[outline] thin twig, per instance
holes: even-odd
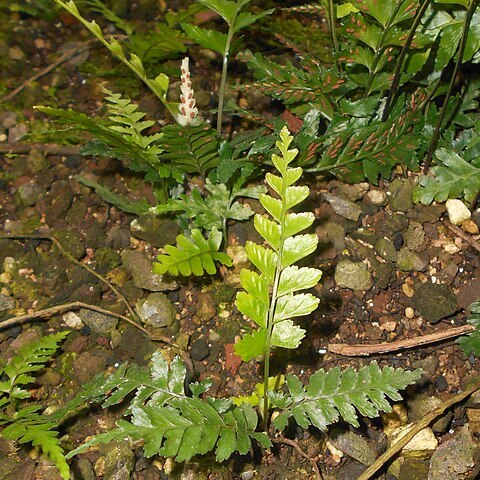
[[[458,227],[454,225],[449,221],[445,219],[443,221],[444,225],[456,235],[464,240],[468,243],[476,250],[480,253],[480,243],[474,239],[473,238]]]
[[[29,78],[16,88],[0,99],[0,103],[3,103],[12,99],[21,92],[29,85],[40,78],[46,75],[55,69],[60,65],[74,56],[81,54],[84,50],[88,49],[89,44],[94,40],[88,40],[87,42],[83,43],[72,48],[68,50],[58,58],[52,63]]]
[[[280,443],[288,445],[292,447],[296,450],[298,454],[309,461],[315,473],[316,478],[319,480],[323,480],[321,473],[315,460],[306,454],[303,450],[298,444],[298,443],[293,440],[281,436],[270,439],[275,443]]]
[[[366,356],[391,352],[405,349],[414,348],[419,346],[437,342],[469,333],[477,329],[471,325],[462,326],[430,334],[408,339],[400,340],[388,343],[370,344],[363,345],[359,344],[354,345],[344,344],[328,344],[328,350],[329,352],[345,356]]]
[[[68,146],[51,144],[25,143],[16,142],[12,143],[0,143],[0,154],[14,154],[19,155],[24,154],[28,154],[34,150],[38,151],[38,152],[50,155],[75,155],[80,154],[80,147],[76,146]]]
[[[109,281],[90,267],[74,258],[62,245],[59,240],[58,240],[53,236],[45,234],[0,234],[0,239],[23,239],[46,240],[50,241],[56,245],[60,251],[68,260],[86,270],[93,275],[103,283],[107,285],[125,305],[133,319],[140,323],[140,319],[121,292]]]
[[[443,414],[446,410],[455,404],[462,401],[480,389],[480,378],[477,377],[466,389],[465,391],[454,396],[420,420],[406,435],[396,442],[369,467],[358,478],[358,480],[368,480],[411,441],[417,434],[431,423],[439,416]]]

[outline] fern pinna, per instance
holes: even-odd
[[[199,398],[210,388],[212,382],[208,379],[202,382],[188,385],[193,396],[185,395],[185,384],[186,370],[180,359],[175,358],[169,366],[160,350],[152,356],[151,368],[129,367],[123,365],[108,379],[99,376],[79,394],[78,400],[74,400],[75,406],[87,401],[103,402],[104,407],[120,403],[129,393],[136,392],[127,412],[128,420],[122,419],[117,422],[117,428],[108,432],[100,434],[68,454],[67,458],[84,451],[90,446],[115,440],[122,441],[126,438],[142,442],[145,455],[149,457],[158,454],[167,457],[174,457],[178,462],[187,461],[194,456],[204,454],[214,450],[218,461],[226,460],[236,451],[244,455],[250,451],[252,438],[260,443],[266,448],[272,444],[265,432],[256,432],[258,415],[250,405],[235,406],[230,399]]]
[[[31,392],[26,388],[36,380],[33,374],[43,369],[47,363],[51,360],[61,343],[69,332],[62,332],[52,335],[46,336],[21,348],[7,363],[4,367],[0,367],[0,378],[5,378],[0,383],[0,426],[4,426],[0,436],[17,442],[21,444],[31,443],[34,447],[39,447],[54,463],[58,469],[63,479],[70,479],[70,470],[61,447],[58,432],[54,429],[58,424],[58,420],[45,415],[40,411],[44,408],[39,404],[29,404],[25,405],[21,403],[31,398]]]

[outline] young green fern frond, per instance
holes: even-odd
[[[363,416],[372,417],[378,416],[379,412],[391,412],[391,407],[386,397],[396,402],[402,399],[398,391],[418,380],[422,374],[422,370],[407,371],[386,366],[382,370],[375,361],[366,366],[362,367],[358,372],[351,368],[344,370],[336,367],[326,373],[323,369],[316,372],[310,377],[308,385],[304,387],[299,378],[293,375],[287,375],[286,382],[289,392],[285,394],[272,391],[268,392],[269,398],[273,405],[279,409],[280,413],[275,419],[273,423],[275,427],[281,430],[287,426],[289,418],[293,416],[299,426],[307,428],[312,424],[323,431],[329,425],[338,421],[340,417],[355,427],[359,426],[356,410]]]
[[[249,452],[252,438],[266,447],[272,445],[266,433],[255,432],[258,421],[257,414],[250,405],[235,406],[230,399],[201,399],[200,395],[207,391],[211,384],[209,380],[189,385],[193,397],[186,397],[184,390],[186,370],[182,362],[176,357],[169,366],[159,351],[152,356],[152,365],[149,370],[136,368],[132,372],[126,367],[122,367],[122,375],[115,374],[107,381],[112,388],[112,396],[116,397],[116,401],[124,398],[126,394],[136,390],[136,395],[128,412],[130,420],[118,420],[116,429],[98,436],[68,454],[67,459],[85,450],[90,446],[115,440],[120,441],[126,438],[142,442],[145,456],[150,457],[157,454],[167,457],[174,457],[178,462],[187,461],[195,455],[205,454],[215,450],[217,461],[223,461],[236,451],[243,455]],[[123,380],[131,377],[131,383]],[[93,390],[87,386],[87,391]]]
[[[270,173],[266,174],[266,181],[279,197],[262,194],[259,198],[262,205],[272,218],[256,214],[254,222],[256,230],[270,246],[264,247],[248,241],[246,247],[247,256],[260,273],[245,269],[241,273],[241,281],[245,291],[237,294],[236,304],[239,310],[253,320],[259,326],[257,331],[242,338],[235,346],[235,351],[245,362],[257,356],[264,355],[267,369],[271,347],[297,348],[306,332],[292,322],[292,318],[310,314],[317,306],[319,302],[311,293],[295,293],[313,287],[320,281],[321,271],[314,268],[298,267],[293,264],[315,251],[319,239],[313,234],[298,234],[313,224],[314,217],[312,213],[291,213],[290,210],[308,197],[309,189],[305,186],[292,186],[301,177],[302,169],[288,167],[299,152],[295,149],[288,150],[293,139],[285,126],[280,133],[280,140],[276,144],[282,155],[273,154],[272,161],[280,176]]]
[[[157,257],[158,262],[154,262],[153,269],[154,273],[188,276],[192,274],[198,276],[202,276],[205,272],[211,275],[216,273],[215,260],[225,265],[232,266],[232,259],[227,254],[218,251],[222,241],[222,233],[214,227],[210,233],[208,240],[204,238],[200,230],[194,228],[191,232],[191,240],[183,235],[177,236],[177,246],[169,245],[165,246],[165,254],[162,254]]]

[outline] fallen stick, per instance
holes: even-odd
[[[344,344],[328,344],[328,350],[329,352],[345,356],[366,356],[391,352],[405,349],[414,348],[419,346],[437,342],[463,335],[474,331],[476,328],[470,324],[461,326],[438,332],[409,339],[400,340],[388,343],[370,344],[363,345],[359,344],[354,345]]]
[[[443,414],[446,410],[455,404],[462,401],[480,389],[480,378],[477,377],[466,389],[465,391],[455,395],[423,418],[404,436],[392,445],[370,466],[359,476],[357,480],[368,480],[392,458],[406,446],[417,434],[431,423],[439,416]]]
[[[110,282],[105,278],[87,265],[75,259],[62,245],[54,236],[43,234],[0,234],[0,239],[26,239],[47,240],[55,244],[63,255],[70,261],[84,269],[108,286],[125,305],[132,318],[137,321],[137,324],[140,323],[140,319],[121,292]]]
[[[317,480],[323,480],[321,473],[315,460],[306,454],[296,441],[281,436],[271,439],[273,443],[280,443],[288,445],[292,447],[296,450],[298,454],[310,462],[311,466],[315,473]]]
[[[52,63],[35,74],[31,77],[27,79],[20,85],[16,88],[0,99],[0,103],[3,103],[12,99],[22,91],[29,85],[40,78],[46,75],[55,69],[60,65],[74,56],[78,55],[88,48],[88,45],[94,40],[90,40],[68,50],[59,57]]]
[[[443,223],[449,230],[450,230],[459,237],[466,241],[468,243],[476,250],[480,253],[480,243],[474,239],[473,238],[458,227],[454,225],[449,221],[445,219],[444,218]]]
[[[38,152],[50,155],[75,155],[80,154],[80,147],[74,146],[68,146],[51,144],[25,143],[15,142],[13,143],[0,143],[0,153],[21,155],[22,154],[28,154],[34,150],[38,151]]]

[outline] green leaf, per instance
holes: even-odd
[[[226,0],[196,0],[200,3],[219,14],[229,25],[233,24],[235,18],[243,6],[247,4],[251,0],[240,0],[236,1]]]
[[[170,125],[163,128],[162,146],[166,150],[162,158],[169,161],[173,168],[182,172],[190,174],[194,173],[198,173],[204,176],[213,168],[219,164],[219,146],[215,130],[209,125],[205,123],[197,126],[192,126]]]
[[[429,205],[433,200],[443,202],[450,198],[459,198],[464,196],[467,201],[472,201],[480,190],[480,164],[478,167],[464,160],[456,153],[452,150],[443,148],[436,151],[436,156],[439,164],[431,168],[431,176],[424,176],[420,177],[418,185],[414,190],[414,201]]]
[[[467,319],[468,323],[476,328],[476,330],[468,334],[461,337],[457,340],[463,350],[465,355],[469,355],[480,356],[480,302],[476,302],[470,305],[470,310],[472,315]]]
[[[238,292],[236,299],[236,305],[240,312],[246,315],[257,323],[261,328],[265,328],[267,324],[268,305],[258,301],[258,299],[253,295],[249,293],[243,292]]]
[[[298,348],[301,342],[305,335],[305,330],[296,325],[290,320],[285,320],[274,325],[271,338],[272,346],[286,348],[290,349],[294,349]]]
[[[298,235],[294,237],[290,237],[285,240],[282,261],[282,267],[286,267],[292,265],[301,259],[311,254],[316,250],[318,243],[318,237],[314,234],[305,234],[303,235]]]
[[[239,340],[235,343],[235,353],[242,358],[243,361],[247,362],[254,358],[262,355],[265,353],[266,337],[267,331],[260,329],[252,334],[246,335]]]
[[[343,371],[337,367],[327,372],[322,369],[312,375],[307,386],[302,388],[299,379],[293,376],[287,376],[287,386],[289,391],[285,398],[269,394],[270,401],[280,408],[280,415],[273,421],[275,428],[284,428],[292,415],[299,425],[306,429],[311,424],[322,430],[340,418],[358,428],[356,409],[364,416],[373,417],[378,416],[381,411],[390,412],[391,408],[386,397],[396,402],[402,398],[398,391],[418,380],[422,374],[422,370],[407,371],[390,367],[379,368],[375,361],[367,366],[363,367],[357,372],[351,367]]]
[[[319,303],[319,299],[308,293],[303,293],[294,295],[292,294],[284,295],[279,298],[276,304],[274,319],[275,323],[283,321],[290,318],[307,315],[316,309]]]
[[[244,28],[254,23],[260,19],[264,17],[273,13],[276,9],[270,9],[262,12],[258,14],[252,14],[248,12],[243,12],[238,14],[235,21],[233,32],[235,33]]]
[[[217,31],[199,27],[186,23],[182,23],[181,26],[189,38],[203,47],[209,49],[213,50],[219,54],[224,55],[226,49],[227,39],[227,35]]]
[[[210,233],[208,240],[206,240],[198,229],[193,229],[191,233],[191,240],[183,235],[177,236],[177,246],[166,245],[165,250],[166,253],[158,256],[156,262],[153,267],[154,272],[160,274],[168,273],[172,275],[179,275],[188,276],[192,274],[196,276],[202,276],[205,272],[211,275],[216,273],[215,260],[225,265],[232,266],[232,259],[227,255],[218,251],[222,240],[222,234],[214,227]]]
[[[260,270],[267,279],[269,283],[273,282],[277,260],[277,254],[270,249],[265,248],[250,241],[246,241],[246,251],[248,259],[254,264],[256,268]]]
[[[84,185],[95,189],[96,193],[106,202],[113,205],[126,212],[138,215],[148,212],[151,207],[148,201],[144,199],[133,201],[129,200],[123,196],[116,193],[107,187],[100,184],[82,175],[77,175],[73,177]]]

